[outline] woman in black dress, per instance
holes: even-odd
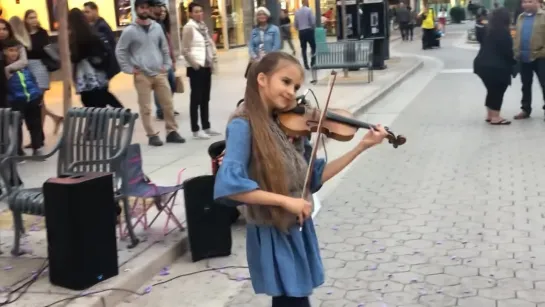
[[[501,117],[500,112],[504,95],[508,87],[511,83],[511,79],[516,76],[515,63],[513,49],[513,43],[509,28],[510,26],[510,14],[504,7],[493,11],[485,33],[484,34],[479,52],[474,61],[474,73],[480,77],[484,84],[487,90],[485,104],[487,111],[486,121],[492,125],[509,125],[511,122]]]
[[[50,79],[49,70],[53,69],[53,67],[48,68],[46,64],[54,62],[47,54],[45,51],[45,47],[50,44],[49,40],[49,36],[46,30],[42,28],[38,20],[37,11],[30,9],[25,12],[24,19],[24,23],[31,42],[31,48],[27,50],[27,55],[29,64],[28,67],[37,80],[38,84],[44,93],[50,89]],[[45,101],[42,104],[42,124],[44,124],[45,118],[47,116],[51,118],[55,123],[54,134],[57,134],[63,121],[63,117],[55,114],[46,108]],[[57,67],[60,68],[59,64],[55,63]]]

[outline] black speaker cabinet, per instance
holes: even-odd
[[[45,217],[47,232],[50,282],[55,285],[74,290],[83,290],[111,277],[118,275],[117,244],[116,239],[116,205],[114,197],[112,173],[89,173],[84,175],[58,178],[52,178],[44,183],[43,188],[45,207]]]
[[[184,188],[185,208],[189,242],[193,262],[213,257],[228,256],[231,254],[232,241],[231,230],[231,215],[233,208],[216,203],[213,198],[214,185],[215,177],[210,175],[200,176],[189,179],[184,182]]]

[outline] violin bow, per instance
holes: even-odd
[[[323,122],[326,116],[332,93],[335,84],[337,73],[335,70],[332,70],[330,75],[329,82],[329,90],[326,102],[324,107],[321,111],[321,113],[317,128],[317,140],[316,144],[314,144],[309,161],[304,183],[302,194],[301,198],[305,199],[309,191],[309,187],[310,181],[312,174],[314,161],[315,161],[319,145],[319,141],[322,135],[321,131],[322,125],[323,127]],[[301,222],[300,231],[302,230],[302,225],[303,221],[299,221]]]

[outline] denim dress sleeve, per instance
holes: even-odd
[[[226,205],[240,205],[242,204],[229,199],[229,196],[241,193],[248,192],[259,189],[258,184],[249,178],[248,171],[248,167],[250,159],[251,149],[251,135],[248,121],[240,118],[236,118],[229,123],[227,127],[226,138],[226,149],[222,164],[219,168],[215,181],[214,192],[214,199]]]
[[[274,35],[273,40],[274,38],[273,44],[272,51],[281,51],[281,37],[280,30],[278,26],[274,25],[273,27]]]
[[[255,59],[258,55],[258,48],[256,45],[256,38],[259,37],[258,32],[257,34],[258,29],[257,28],[253,28],[250,34],[250,38],[248,42],[248,48],[250,59]]]
[[[319,191],[323,184],[322,179],[323,172],[326,165],[326,160],[321,158],[319,159],[315,159],[313,166],[313,169],[311,177],[310,186],[310,190],[313,194]],[[305,139],[304,148],[305,150],[304,155],[306,160],[309,161],[311,156],[313,147],[311,145],[308,139]]]

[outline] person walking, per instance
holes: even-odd
[[[110,67],[110,51],[108,47],[100,37],[98,33],[89,25],[82,11],[78,7],[70,10],[68,16],[69,44],[74,71],[73,75],[76,92],[80,95],[82,104],[86,107],[92,107],[103,108],[109,105],[113,107],[122,107],[121,104],[114,95],[110,93],[108,88],[109,82],[108,75],[108,71]]]
[[[315,32],[316,22],[312,11],[309,7],[309,0],[302,0],[302,7],[296,11],[295,16],[294,25],[299,34],[299,38],[301,47],[301,51],[303,59],[303,63],[306,70],[308,70],[314,65],[315,61],[316,46],[315,37]],[[308,65],[307,52],[307,45],[310,45],[311,49],[311,66]]]
[[[545,101],[545,40],[542,29],[545,28],[545,12],[541,9],[538,0],[523,0],[522,5],[524,12],[518,16],[516,28],[516,33],[514,41],[514,51],[515,59],[519,61],[522,86],[521,112],[514,117],[517,120],[530,118],[532,110],[532,87],[534,72],[543,91],[543,98]],[[543,108],[545,111],[545,104]]]
[[[182,54],[185,60],[187,67],[187,76],[189,77],[191,90],[190,97],[190,113],[191,129],[194,139],[208,139],[212,136],[220,135],[221,134],[211,129],[211,125],[209,119],[209,108],[212,73],[215,68],[216,62],[216,47],[203,20],[203,6],[193,1],[188,7],[190,19],[183,28],[182,33]],[[199,112],[202,127],[199,127]]]
[[[442,6],[439,11],[438,16],[439,30],[443,33],[445,33],[446,29],[446,25],[448,14],[446,8],[443,6]]]
[[[50,89],[50,74],[49,70],[53,70],[60,67],[60,64],[50,58],[45,51],[45,47],[49,44],[49,36],[46,30],[42,28],[38,21],[37,11],[33,10],[26,10],[24,17],[24,24],[30,37],[30,45],[27,50],[28,64],[29,69],[36,79],[38,85],[44,94]],[[54,134],[57,134],[63,121],[63,117],[55,114],[48,109],[44,100],[41,104],[42,108],[42,115],[41,120],[43,126],[46,116],[51,118],[55,124],[54,129]],[[54,67],[47,68],[46,63],[51,63]],[[25,148],[30,148],[28,144]]]
[[[151,120],[151,91],[155,92],[164,114],[167,143],[185,143],[185,139],[178,134],[178,126],[175,120],[173,106],[171,89],[168,80],[167,74],[172,65],[167,40],[160,25],[154,21],[150,19],[150,4],[148,0],[134,0],[135,11],[137,15],[135,21],[123,30],[116,47],[116,56],[122,71],[128,74],[133,74],[135,87],[138,95],[138,102],[140,110],[140,115],[150,146],[162,146],[163,142],[153,127]]]
[[[420,14],[419,13],[419,17],[422,21],[422,50],[432,49],[434,45],[434,40],[436,39],[435,14],[433,9],[424,6],[424,8]]]
[[[115,55],[116,41],[115,35],[113,31],[109,25],[99,14],[98,7],[95,2],[90,1],[85,3],[84,4],[84,13],[87,20],[91,26],[98,35],[107,49],[109,57],[108,58],[108,64],[107,75],[109,80],[111,80],[121,71],[116,59]],[[112,107],[120,108],[124,107],[120,104],[118,105],[112,105]]]
[[[161,25],[168,42],[169,46],[169,51],[172,62],[172,67],[168,71],[168,80],[171,87],[172,95],[175,91],[175,81],[176,59],[172,45],[170,25],[170,17],[167,9],[165,4],[158,0],[152,1],[153,9],[152,13],[149,18],[151,18]],[[156,118],[159,120],[164,120],[164,116],[156,94],[154,92],[154,101],[156,108]],[[180,114],[174,109],[174,115],[177,116]]]
[[[509,125],[511,122],[501,117],[500,113],[504,95],[508,87],[511,83],[511,79],[516,76],[515,66],[516,62],[514,58],[513,45],[509,27],[511,23],[509,11],[504,8],[500,8],[493,11],[481,44],[479,52],[474,61],[474,73],[480,77],[487,90],[485,105],[487,112],[486,121],[492,125]]]
[[[398,23],[400,32],[402,37],[402,40],[405,41],[409,40],[409,25],[411,18],[410,12],[406,7],[404,2],[400,2],[399,7],[396,11],[396,19]]]
[[[269,22],[270,16],[270,11],[264,7],[260,7],[256,9],[256,25],[252,30],[248,44],[249,53],[251,62],[255,62],[259,60],[269,53],[281,50],[281,36],[279,28]]]
[[[292,55],[294,55],[294,57],[296,53],[292,38],[291,25],[291,21],[288,15],[288,14],[287,10],[283,9],[285,10],[281,10],[280,17],[280,29],[281,33],[282,43],[287,42],[289,46],[292,51]],[[283,45],[282,48],[283,50]]]
[[[410,19],[408,27],[408,35],[410,40],[412,41],[414,36],[414,29],[417,23],[417,21],[418,17],[416,12],[409,6],[407,6],[407,10],[408,10],[410,15]]]

